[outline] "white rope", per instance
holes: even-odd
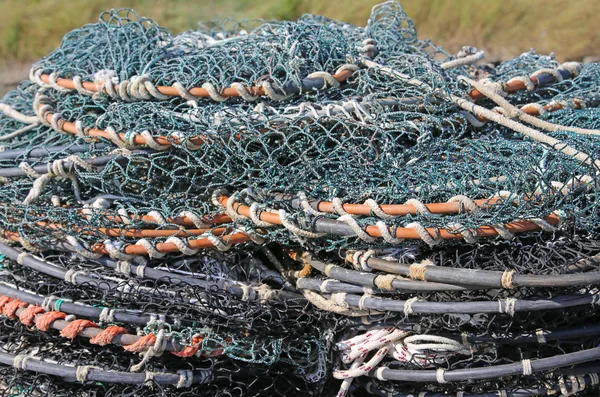
[[[104,247],[108,253],[111,258],[116,259],[123,261],[132,261],[135,257],[134,255],[126,254],[121,251],[121,247],[123,246],[123,242],[119,241],[114,242],[110,240],[104,240],[103,243]],[[122,219],[124,215],[120,214]]]
[[[99,321],[101,324],[104,323],[111,323],[115,322],[114,315],[115,311],[114,309],[106,308],[107,307],[103,308],[99,316]]]
[[[317,238],[326,234],[324,233],[317,233],[301,229],[297,226],[292,223],[288,218],[287,212],[281,208],[278,213],[281,220],[283,226],[293,234],[296,236],[299,236],[311,238]]]
[[[68,243],[74,248],[77,253],[78,254],[85,258],[90,259],[96,259],[102,256],[101,254],[98,254],[91,251],[86,248],[73,236],[67,235],[65,238]]]
[[[403,240],[392,236],[387,225],[382,221],[379,221],[375,223],[380,232],[383,239],[387,242],[395,245],[399,244],[403,242]]]
[[[236,192],[229,197],[226,203],[226,207],[225,208],[226,212],[231,218],[234,221],[245,218],[246,217],[242,215],[237,212],[233,207],[239,197],[239,193]]]
[[[143,278],[145,277],[145,273],[146,265],[137,265],[136,270],[136,276],[139,278]]]
[[[424,203],[421,201],[417,199],[413,198],[408,200],[403,204],[407,205],[411,205],[415,207],[417,214],[419,214],[430,215],[431,213]]]
[[[459,76],[459,80],[465,81],[475,88],[487,97],[503,108],[511,118],[517,118],[538,128],[553,132],[565,130],[574,132],[579,134],[590,135],[600,135],[600,130],[592,130],[575,127],[564,126],[551,123],[530,115],[524,112],[520,109],[511,104],[505,99],[497,95],[485,85],[463,76]],[[553,139],[558,143],[560,143],[560,141],[554,139],[537,132],[538,139],[544,137],[544,140]],[[491,120],[488,116],[482,115],[485,117]],[[557,145],[549,145],[555,147]]]
[[[381,207],[375,200],[371,199],[367,199],[364,203],[366,205],[370,208],[371,212],[377,216],[383,219],[392,219],[396,217],[391,215],[390,215],[383,211]]]
[[[341,85],[340,84],[334,77],[334,76],[329,73],[325,71],[317,71],[308,75],[307,78],[312,78],[310,79],[319,78],[323,79],[323,87],[320,89],[324,89],[328,87],[337,88]]]
[[[403,309],[404,315],[407,317],[412,314],[414,313],[414,311],[412,307],[413,304],[419,300],[418,297],[414,297],[405,301]]]
[[[341,216],[348,215],[348,213],[344,210],[343,205],[343,203],[341,199],[337,197],[336,197],[332,199],[332,204],[335,211],[335,212]]]
[[[27,176],[33,179],[41,177],[40,176],[40,174],[36,171],[34,169],[29,163],[25,162],[22,162],[17,166],[24,171]]]
[[[90,371],[94,369],[97,369],[99,367],[87,365],[82,365],[84,366],[77,366],[76,369],[76,380],[81,383],[84,384],[87,380]]]
[[[537,331],[536,329],[536,334],[537,342],[540,344],[544,344],[547,342],[545,336],[544,332],[542,329],[538,329]]]
[[[23,265],[24,263],[24,259],[27,257],[31,257],[33,256],[26,252],[21,252],[17,257],[17,259],[16,260],[19,265]]]
[[[149,257],[152,258],[161,258],[165,256],[165,254],[158,251],[156,249],[153,244],[148,241],[148,240],[144,238],[139,240],[138,240],[135,245],[137,245],[141,246],[146,250]]]
[[[252,95],[249,90],[248,88],[247,88],[242,84],[238,82],[235,82],[230,85],[230,87],[235,89],[240,97],[245,100],[249,102],[251,102],[257,100],[259,96],[257,95]]]
[[[444,375],[445,374],[445,370],[442,368],[438,368],[436,371],[436,379],[438,383],[443,384],[447,383],[447,382]]]
[[[517,300],[516,298],[507,298],[504,300],[499,300],[499,313],[504,313],[508,314],[512,317],[515,313],[515,308]],[[503,306],[503,302],[504,304],[504,309]]]
[[[462,66],[472,65],[483,59],[485,55],[484,51],[479,51],[477,53],[463,57],[460,57],[456,59],[442,63],[440,66],[443,69],[447,70]]]
[[[362,240],[367,242],[371,242],[375,241],[375,238],[366,233],[357,222],[352,215],[348,214],[339,217],[337,220],[345,223],[349,225],[352,229],[356,236]]]
[[[117,263],[115,269],[116,272],[124,275],[129,276],[131,273],[131,262],[127,261],[117,261]]]
[[[420,223],[416,222],[413,222],[406,225],[405,228],[412,229],[416,230],[420,237],[424,242],[430,246],[434,246],[440,243],[441,243],[441,241],[437,236],[433,237],[427,232],[427,231]]]
[[[176,385],[176,388],[184,388],[182,387],[188,388],[192,386],[193,380],[193,371],[191,370],[178,370],[177,372],[179,375],[179,379]]]
[[[186,242],[179,238],[174,236],[170,236],[165,242],[166,243],[170,243],[175,245],[179,251],[186,255],[190,256],[191,255],[195,255],[200,250],[190,248]]]
[[[332,292],[329,290],[329,284],[335,283],[339,283],[339,281],[330,279],[326,279],[321,283],[319,288],[322,294],[323,293],[328,293]]]
[[[231,244],[226,244],[223,240],[209,232],[210,233],[204,234],[200,237],[204,237],[210,241],[213,245],[217,249],[222,252],[227,251],[231,248]]]
[[[553,76],[556,82],[560,82],[564,79],[563,78],[560,72],[556,69],[546,68],[541,69],[537,70],[530,75],[531,78],[536,77],[542,74],[549,74]]]
[[[272,223],[261,220],[260,217],[259,211],[261,211],[260,206],[257,202],[253,202],[250,207],[249,212],[250,210],[250,217],[253,222],[257,225],[261,227],[270,227],[274,226]]]
[[[513,287],[513,277],[516,271],[512,270],[505,270],[502,274],[501,278],[501,282],[502,288],[507,289],[512,289]]]
[[[182,211],[179,215],[179,217],[185,218],[185,217],[189,218],[196,228],[201,229],[207,227],[207,225],[203,222],[201,217],[194,213],[186,210],[187,211]]]
[[[0,112],[4,113],[7,116],[15,120],[25,124],[28,124],[37,126],[41,122],[37,116],[27,116],[8,105],[4,103],[0,103]]]
[[[51,295],[53,296],[45,297],[44,299],[41,306],[44,310],[46,312],[48,312],[53,311],[55,302],[59,299],[57,298],[59,297]]]
[[[13,366],[15,369],[22,370],[27,370],[27,361],[31,358],[26,354],[19,354],[14,357],[13,362]]]
[[[144,353],[143,358],[141,362],[137,364],[132,366],[130,370],[132,372],[138,372],[152,357],[156,357],[161,356],[166,348],[169,339],[165,333],[164,329],[160,329],[157,334],[155,343]]]
[[[467,243],[472,244],[476,243],[477,240],[476,231],[474,232],[464,227],[461,223],[455,222],[451,223],[449,223],[447,227],[448,227],[449,231],[457,231],[463,238]]]
[[[455,202],[459,204],[459,213],[462,213],[465,209],[470,212],[475,213],[480,210],[479,206],[470,198],[464,195],[456,195],[451,198],[446,202],[451,203]]]
[[[40,125],[38,124],[31,124],[29,125],[24,127],[7,134],[0,136],[0,141],[9,140],[15,137],[32,130],[38,127]],[[2,105],[1,102],[0,105]]]
[[[147,216],[152,217],[156,223],[160,225],[164,225],[168,224],[167,220],[164,217],[164,216],[157,211],[155,210],[154,210],[147,213]]]
[[[533,371],[530,359],[523,359],[521,363],[522,363],[522,372],[524,376],[528,376],[532,374],[533,372]]]
[[[548,136],[540,132],[509,119],[490,110],[477,105],[463,98],[458,97],[454,95],[450,95],[451,100],[459,106],[470,112],[510,128],[538,142],[545,144],[586,164],[593,164],[600,169],[600,161],[592,161],[589,155],[575,149],[554,138]],[[432,91],[432,87],[421,81],[414,79],[409,76],[369,60],[363,60],[362,63],[366,66],[372,68],[377,68],[387,74],[405,81],[409,84]],[[468,81],[473,81],[465,77],[462,77]],[[540,121],[534,117],[529,117],[532,119]],[[522,113],[519,109],[515,109],[519,112]],[[477,85],[481,87],[482,83]]]
[[[516,82],[521,82],[525,87],[527,91],[532,91],[536,88],[534,83],[529,76],[516,76],[507,81],[506,85],[511,85]]]
[[[367,293],[364,293],[359,300],[358,304],[358,308],[361,310],[366,310],[365,306],[364,306],[366,299],[368,299],[372,297],[372,295]]]
[[[85,276],[88,274],[84,271],[80,271],[73,269],[68,269],[65,274],[64,277],[64,281],[72,284],[77,285],[77,278],[80,276]]]
[[[325,213],[319,211],[314,209],[313,208],[310,204],[307,197],[306,193],[300,190],[297,194],[301,206],[304,210],[306,212],[314,216],[324,215]]]
[[[361,251],[364,252],[360,255],[359,260],[362,270],[366,271],[367,272],[371,272],[372,268],[368,265],[368,261],[370,257],[376,254],[375,250],[370,249],[370,250],[365,251]]]

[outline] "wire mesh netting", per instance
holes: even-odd
[[[544,395],[597,395],[600,369],[598,184],[599,158],[600,64],[558,63],[552,57],[529,52],[496,65],[483,63],[484,52],[467,46],[454,56],[432,43],[417,39],[415,27],[396,1],[376,6],[364,28],[309,14],[295,21],[210,21],[178,36],[130,10],[108,10],[94,23],[67,33],[58,49],[34,64],[29,79],[0,100],[0,394],[35,396],[201,395],[214,396],[279,395],[517,397]]]

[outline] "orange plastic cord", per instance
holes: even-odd
[[[540,116],[540,112],[538,108],[527,104],[521,107],[520,110],[524,113],[534,116]],[[541,107],[547,112],[553,112],[564,109],[566,107],[558,103],[552,103],[548,104]],[[572,103],[574,109],[583,109],[583,101],[577,99],[573,99]],[[489,120],[482,116],[474,115],[479,121],[484,122],[488,122]]]
[[[118,335],[122,334],[126,334],[129,332],[125,328],[118,326],[109,326],[94,337],[90,339],[90,344],[96,344],[102,346],[106,345],[111,343],[114,338]]]
[[[38,329],[44,332],[49,330],[53,322],[57,320],[66,318],[66,313],[56,311],[47,312],[42,314],[35,319],[35,324]]]
[[[164,95],[176,97],[181,96],[177,88],[170,86],[156,86],[157,91]],[[204,88],[195,87],[188,90],[188,91],[192,96],[199,97],[209,97],[210,95],[208,90]],[[57,78],[55,83],[60,86],[72,90],[76,89],[75,83],[71,79]],[[245,89],[251,96],[262,96],[266,95],[264,88],[260,86],[252,86]],[[334,74],[333,76],[338,82],[342,82],[352,75],[353,71],[346,69]],[[233,88],[228,87],[221,90],[220,95],[224,97],[236,97],[240,96],[238,90]],[[83,82],[82,85],[84,89],[93,92],[97,92],[98,88],[94,82]],[[40,76],[41,80],[47,84],[51,83],[49,74],[41,74]],[[115,91],[119,90],[116,84],[114,87]]]
[[[71,322],[60,332],[60,336],[68,338],[74,340],[76,336],[80,334],[84,329],[90,327],[97,328],[98,326],[97,324],[91,321],[84,319],[78,319]]]
[[[239,232],[234,233],[218,237],[227,244],[236,244],[249,241],[251,239],[247,234]],[[213,242],[207,238],[200,238],[187,241],[188,247],[192,249],[214,248]],[[123,250],[124,254],[137,255],[147,255],[148,253],[144,247],[140,245],[126,245]],[[155,245],[155,250],[161,253],[180,252],[178,247],[172,243],[159,243]],[[91,251],[103,255],[108,255],[108,252],[102,243],[98,243],[91,247]],[[20,238],[17,232],[4,231],[4,238],[20,243]]]
[[[417,215],[417,207],[411,204],[383,204],[379,206],[383,212],[391,216]],[[456,214],[463,211],[463,206],[458,202],[432,203],[424,204],[427,209],[433,214]],[[347,203],[342,205],[343,210],[350,214],[355,215],[363,215],[367,216],[372,214],[371,208],[365,204],[355,204]],[[483,209],[490,207],[503,201],[502,198],[494,198],[490,199],[478,199],[473,201],[476,205]],[[336,213],[332,202],[321,201],[317,205],[317,210],[321,212]]]
[[[111,237],[145,238],[170,237],[186,238],[189,237],[198,236],[209,232],[217,236],[225,234],[232,231],[232,228],[197,229],[191,229],[181,230],[177,229],[173,230],[165,229],[134,229],[112,228],[106,228],[102,227],[97,229],[99,232]],[[64,227],[60,224],[45,222],[35,222],[36,225],[53,230],[62,230]],[[70,227],[69,230],[87,235],[91,235],[92,233],[84,228]]]
[[[19,321],[25,325],[30,327],[34,325],[34,320],[36,315],[44,312],[44,310],[41,306],[31,305],[28,307],[19,314]]]
[[[522,220],[506,223],[504,226],[510,233],[520,233],[537,229],[540,227],[533,222]],[[408,228],[398,228],[394,229],[389,229],[390,234],[394,237],[401,239],[422,239],[416,229]],[[459,239],[464,237],[460,234],[447,229],[427,228],[425,229],[432,238],[438,237],[442,239]],[[472,231],[475,237],[493,237],[498,235],[498,231],[490,226],[482,226]],[[260,220],[274,224],[281,225],[282,223],[278,213],[264,211],[259,214]],[[237,202],[235,202],[232,207],[237,213],[250,218],[250,207]],[[381,231],[374,225],[370,225],[365,228],[365,232],[372,237],[382,237]],[[557,225],[560,220],[557,215],[551,214],[544,219],[551,225]],[[218,198],[222,205],[226,205],[228,197],[223,195]]]
[[[143,352],[152,346],[153,346],[156,341],[156,336],[153,334],[148,334],[138,339],[135,343],[122,347],[126,350],[132,352]]]
[[[504,91],[509,94],[512,93],[524,90],[528,87],[521,81],[513,81],[503,85]],[[485,95],[475,89],[474,89],[469,92],[469,96],[473,99],[480,99],[485,98]],[[535,86],[538,86],[539,82],[536,76],[530,76],[529,78]],[[43,81],[47,82],[46,80]]]

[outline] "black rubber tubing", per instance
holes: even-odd
[[[448,382],[452,382],[470,380],[479,380],[497,378],[508,376],[523,375],[523,367],[521,362],[515,363],[484,367],[452,370],[444,372],[444,379]],[[594,348],[541,359],[531,360],[531,368],[533,373],[557,369],[563,367],[585,363],[600,359],[600,347]],[[433,370],[393,370],[386,368],[381,373],[382,378],[388,380],[414,382],[437,382],[437,371]],[[375,377],[375,370],[369,371],[369,376]]]
[[[339,266],[335,265],[330,267],[329,276],[333,279],[372,288],[376,287],[374,279],[381,275],[376,274],[346,269]],[[396,279],[391,283],[395,290],[408,291],[462,291],[472,289],[464,286],[460,286],[449,284],[444,284],[432,282],[425,282],[410,280],[402,280]],[[312,256],[310,253],[303,257],[306,262],[324,274],[328,265]]]
[[[137,385],[146,383],[146,373],[140,373],[109,371],[93,368],[89,370],[86,380],[89,381],[109,383],[128,384]],[[63,365],[46,362],[34,359],[28,359],[25,365],[26,370],[65,378],[74,381],[76,378],[76,367],[67,366]],[[156,373],[152,379],[158,384],[165,385],[174,385],[178,383],[180,378],[180,374],[166,373]],[[197,369],[193,375],[193,383],[206,383],[212,373],[212,370],[200,370],[200,372],[209,373],[206,375],[201,375]],[[0,352],[0,363],[10,366],[14,364],[15,355]]]
[[[62,268],[28,254],[22,258],[23,265],[34,270],[59,279],[64,279],[68,269]],[[112,282],[99,279],[82,274],[77,276],[75,285],[92,284],[96,285],[99,289],[106,290],[114,290],[118,288],[118,285]],[[193,285],[201,286],[207,289],[214,287],[222,288],[226,286],[226,291],[237,297],[242,297],[244,293],[241,287],[234,285],[229,285],[225,286],[221,284],[213,283],[202,280],[197,280],[198,283]],[[0,243],[0,252],[4,253],[9,258],[16,261],[19,256],[22,252],[3,243]],[[293,299],[304,300],[299,295],[291,292],[283,291],[277,291],[278,295],[283,299]],[[155,276],[161,274],[161,278],[167,277],[174,278],[171,273],[161,271],[153,269]],[[144,272],[148,272],[151,268],[146,268]],[[64,247],[66,244],[62,244]]]
[[[52,154],[64,152],[66,154],[86,152],[90,151],[92,145],[76,145],[73,144],[69,145],[58,146],[29,149],[17,149],[0,152],[0,160],[16,159],[20,157],[33,158],[44,158]],[[95,143],[92,148],[99,151],[109,147],[103,143]]]
[[[425,269],[425,277],[428,282],[432,282],[447,283],[457,285],[465,285],[489,288],[502,288],[502,284],[501,279],[504,272],[472,269],[460,269],[437,266],[427,266]],[[529,275],[513,274],[512,279],[512,288],[525,287],[569,287],[582,286],[600,283],[600,272],[596,272],[575,273],[556,275]],[[373,269],[404,276],[408,276],[410,271],[410,265],[371,257],[366,260],[366,264]]]
[[[506,300],[501,299],[494,301],[458,302],[440,302],[418,301],[411,304],[412,312],[416,314],[465,314],[488,313],[506,313]],[[590,305],[595,301],[593,295],[568,295],[564,296],[558,296],[551,299],[525,300],[516,300],[514,306],[514,312],[529,312],[556,309],[563,309],[576,306]],[[402,300],[383,299],[371,297],[368,297],[362,300],[364,309],[371,309],[381,311],[404,312],[406,301]],[[346,303],[353,306],[358,307],[362,296],[347,294],[345,298]],[[498,310],[502,307],[502,311]]]
[[[79,317],[83,317],[95,319],[99,319],[103,309],[81,304],[76,304],[65,299],[60,306],[61,311],[66,313],[75,315]],[[0,294],[38,306],[42,306],[45,297],[35,294],[14,288],[4,283],[0,282]],[[141,313],[128,313],[119,309],[115,309],[113,316],[115,322],[136,325],[147,325],[151,320],[151,316]]]

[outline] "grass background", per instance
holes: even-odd
[[[597,20],[600,13],[600,1],[591,0],[469,0],[401,0],[405,12],[415,21],[420,38],[429,38],[454,53],[463,45],[473,45],[486,50],[490,60],[509,58],[533,48],[539,53],[554,52],[559,60],[578,60],[590,55],[600,55],[600,31]],[[314,13],[364,26],[372,8],[380,0],[351,0],[330,2],[316,0],[82,0],[0,0],[0,64],[15,62],[30,62],[46,54],[58,45],[62,36],[68,31],[87,23],[96,21],[101,11],[111,8],[132,7],[140,14],[152,18],[175,33],[194,28],[198,21],[231,16],[237,19],[254,18],[294,19],[305,13]]]

